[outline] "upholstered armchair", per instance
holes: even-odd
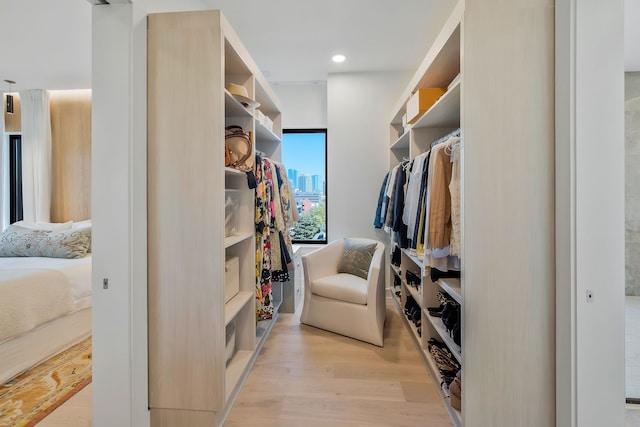
[[[383,347],[383,331],[386,313],[385,294],[384,244],[374,240],[358,238],[353,240],[349,238],[335,241],[302,257],[305,283],[304,288],[304,303],[301,319],[301,323],[316,327]]]

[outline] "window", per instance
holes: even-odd
[[[290,231],[293,243],[327,243],[327,232],[326,217],[327,207],[326,196],[327,192],[326,183],[326,171],[327,129],[284,129],[282,143],[282,160],[287,170],[289,180],[291,184],[300,218]]]

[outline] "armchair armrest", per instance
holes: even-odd
[[[337,274],[338,265],[343,255],[343,245],[341,240],[337,240],[321,248],[302,256],[303,268],[305,276],[305,287],[311,287],[314,279],[317,278]]]
[[[384,264],[385,248],[384,244],[378,242],[378,245],[374,254],[368,273],[368,280],[369,284],[368,295],[368,301],[377,301],[379,297],[378,293],[382,292],[384,295],[385,281],[386,283],[385,277]]]

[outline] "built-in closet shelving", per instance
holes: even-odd
[[[454,9],[394,109],[390,125],[390,167],[394,167],[408,159],[412,159],[430,149],[432,143],[458,129],[462,128],[461,113],[461,104],[464,82],[461,73],[461,34],[463,30],[464,1],[460,1]],[[429,371],[440,390],[443,401],[455,426],[463,426],[463,417],[461,412],[451,406],[447,386],[441,386],[440,373],[428,349],[428,340],[433,337],[446,344],[459,364],[463,365],[463,350],[448,333],[440,318],[431,316],[426,308],[440,306],[436,296],[438,292],[446,293],[463,307],[463,293],[464,279],[441,279],[432,283],[429,265],[419,256],[407,249],[401,249],[400,266],[391,265],[391,285],[400,281],[400,296],[397,296],[393,285],[391,292],[392,298],[402,315],[405,324],[414,340]],[[410,97],[418,88],[446,88],[446,92],[417,120],[413,124],[403,125],[406,104]],[[410,296],[419,304],[421,311],[420,330],[402,314],[407,300]],[[409,284],[406,278],[407,269],[419,276],[421,282],[417,286]]]
[[[256,322],[256,281],[255,190],[249,187],[246,172],[224,167],[224,138],[226,125],[238,125],[251,133],[255,148],[276,160],[280,159],[281,118],[277,98],[233,30],[220,12],[213,10],[154,14],[148,16],[148,228],[149,402],[152,426],[210,426],[222,424],[277,317],[282,293],[280,284],[274,282],[273,296],[275,309],[273,319]],[[250,98],[259,102],[262,114],[268,117],[272,126],[262,124],[255,109],[248,109],[224,88],[230,83],[244,86]],[[225,303],[225,260],[238,257],[239,292]],[[233,235],[225,235],[225,195],[228,190],[234,191],[238,201],[232,215],[236,225]],[[227,361],[228,330],[235,330],[232,357]]]

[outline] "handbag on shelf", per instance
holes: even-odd
[[[253,151],[253,143],[250,133],[243,130],[242,126],[233,125],[225,127],[225,166],[240,170],[247,172],[253,170],[255,159]],[[228,160],[227,157],[227,151],[228,153]]]

